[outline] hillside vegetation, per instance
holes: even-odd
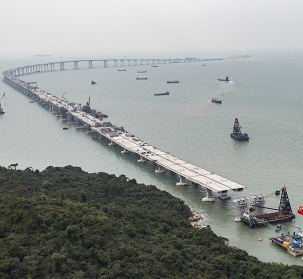
[[[235,278],[265,278],[303,278],[303,267],[261,262],[254,257],[248,255],[245,251],[227,246],[224,239],[215,235],[210,227],[195,230],[187,220],[191,215],[190,209],[182,200],[172,197],[168,192],[158,190],[155,186],[139,184],[133,179],[129,179],[123,175],[118,177],[101,172],[90,174],[77,167],[68,166],[62,167],[49,167],[41,172],[28,168],[22,171],[0,167],[0,278],[53,278],[94,278],[99,279],[134,278],[138,279],[151,278],[199,278],[212,279]]]

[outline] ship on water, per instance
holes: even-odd
[[[241,126],[239,125],[238,118],[235,118],[234,126],[233,128],[233,132],[231,133],[231,137],[239,141],[242,141],[249,140],[249,137],[247,133],[242,133],[241,130]]]
[[[248,225],[252,228],[265,226],[269,226],[270,224],[274,224],[284,222],[292,221],[295,217],[295,215],[293,214],[288,195],[285,185],[282,189],[279,207],[280,208],[276,209],[270,208],[259,205],[257,203],[252,206],[257,207],[264,208],[268,209],[277,210],[276,212],[255,215],[254,213],[247,212],[243,214],[242,218],[241,218],[243,223]]]
[[[47,53],[43,54],[38,54],[34,55],[34,57],[38,57],[51,56],[51,54],[50,53]]]

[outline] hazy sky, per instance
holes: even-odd
[[[74,55],[89,54],[104,55],[108,54],[117,55],[148,54],[165,54],[184,53],[190,55],[196,55],[206,52],[229,52],[233,54],[244,54],[254,51],[281,51],[303,50],[303,0],[131,0],[0,0],[0,14],[1,54],[26,54],[31,55],[49,52],[53,55]]]

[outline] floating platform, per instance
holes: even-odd
[[[268,240],[271,240],[273,244],[275,244],[283,248],[290,254],[296,257],[296,256],[300,256],[303,255],[303,238],[299,238],[299,240],[296,236],[295,240],[293,237],[281,234],[279,237],[272,237]]]

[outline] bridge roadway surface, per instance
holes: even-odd
[[[120,145],[124,150],[120,153],[126,153],[133,152],[140,156],[139,162],[151,161],[157,165],[155,172],[164,172],[167,170],[171,171],[179,175],[180,181],[176,185],[187,185],[187,180],[202,186],[206,189],[206,197],[201,200],[206,201],[214,201],[212,195],[212,191],[218,193],[220,199],[226,199],[231,198],[227,194],[228,190],[241,191],[246,187],[202,168],[187,162],[177,157],[160,150],[145,142],[124,130],[104,121],[76,108],[73,104],[69,103],[66,99],[57,97],[38,88],[34,87],[19,79],[7,72],[4,81],[30,97],[37,100],[54,113],[54,108],[63,109],[75,119],[79,121],[90,131],[99,134],[99,138],[106,138],[110,141],[110,145]]]
[[[180,175],[180,181],[177,185],[185,185],[187,184],[184,178],[219,194],[220,197],[225,198],[224,194],[229,190],[240,191],[244,189],[244,186],[220,176],[214,173],[180,159],[177,157],[160,150],[136,137],[124,130],[122,130],[113,126],[105,126],[109,122],[104,122],[97,118],[89,114],[75,108],[63,99],[36,89],[34,92],[37,97],[45,102],[49,102],[58,107],[63,107],[75,118],[84,123],[87,128],[103,137],[104,137],[111,141],[111,145],[115,144],[120,146],[124,149],[122,153],[132,152],[138,154],[140,158],[139,162],[150,161],[154,163],[158,166],[157,172],[165,172],[166,169]]]

